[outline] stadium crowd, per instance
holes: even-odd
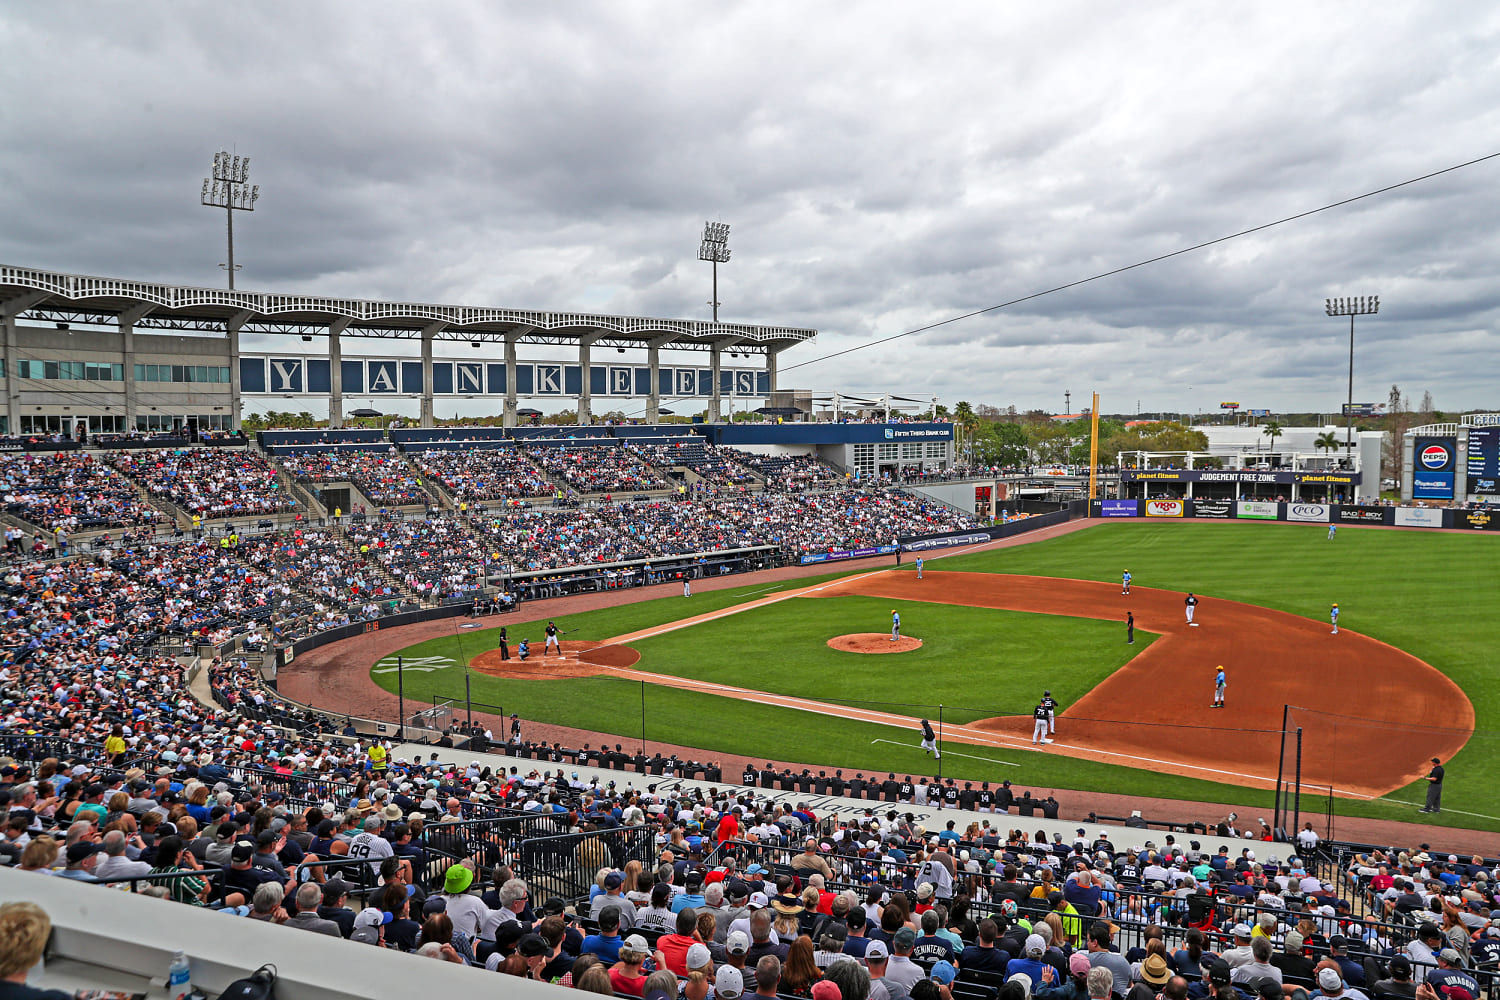
[[[537,499],[555,496],[565,491],[544,477],[522,450],[512,447],[464,450],[425,450],[412,459],[422,472],[437,479],[456,501],[467,503]]]
[[[204,519],[263,515],[291,511],[294,506],[277,479],[275,470],[265,458],[248,450],[211,448],[207,449],[160,449],[123,452],[113,457],[113,466],[153,493],[170,501],[188,513]]]
[[[704,482],[714,487],[731,488],[755,484],[758,480],[749,469],[725,455],[723,450],[704,444],[701,438],[693,437],[679,442],[663,443],[639,443],[632,441],[627,446],[648,462],[661,468],[688,467]]]
[[[280,457],[280,465],[294,479],[312,482],[352,482],[369,501],[378,507],[387,507],[428,503],[431,499],[413,472],[393,450],[386,446],[386,450],[340,449],[289,454]]]
[[[166,520],[166,515],[142,499],[134,485],[91,453],[69,452],[17,453],[0,453],[0,485],[7,511],[48,530],[69,532],[157,523]]]
[[[529,445],[522,450],[549,475],[560,479],[577,492],[587,494],[630,493],[670,489],[671,485],[656,469],[629,448],[606,445],[580,446],[550,445]]]
[[[348,539],[362,557],[373,559],[412,593],[424,599],[436,601],[449,597],[465,597],[484,587],[485,552],[458,518],[445,517],[426,520],[388,520],[357,522],[348,527]]]
[[[837,489],[848,484],[844,474],[813,456],[762,455],[727,447],[718,448],[720,454],[753,469],[764,477],[767,489],[788,492]]]

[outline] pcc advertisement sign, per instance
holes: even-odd
[[[1100,517],[1138,517],[1138,502],[1134,500],[1105,500],[1101,501]]]
[[[1373,507],[1341,505],[1335,508],[1334,520],[1339,523],[1387,524],[1390,508],[1377,506]]]
[[[1224,519],[1231,519],[1234,515],[1234,502],[1229,500],[1217,501],[1195,499],[1192,503],[1192,515],[1199,518]]]
[[[1237,503],[1236,516],[1243,519],[1277,520],[1279,515],[1279,506],[1276,502],[1254,501],[1241,501]]]
[[[1148,500],[1145,506],[1145,516],[1150,517],[1171,517],[1182,518],[1185,513],[1185,503],[1181,500]]]
[[[1287,512],[1286,519],[1290,521],[1327,523],[1330,519],[1330,505],[1322,504],[1294,502],[1287,505]]]
[[[1438,528],[1442,527],[1442,509],[1399,507],[1394,509],[1394,522],[1396,526],[1424,527]]]

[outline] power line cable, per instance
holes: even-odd
[[[1233,233],[1031,293],[993,305],[969,311],[899,333],[871,341],[780,369],[783,373],[806,367],[872,347],[902,339],[1120,274],[1270,229],[1410,186],[1500,157],[1500,152],[1495,152],[1349,197]],[[676,397],[663,401],[668,403],[693,400],[701,397]]]

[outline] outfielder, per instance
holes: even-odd
[[[1039,703],[1034,710],[1033,714],[1034,722],[1033,745],[1043,745],[1053,743],[1047,736],[1049,721],[1049,713],[1044,703]]]
[[[1338,525],[1330,523],[1327,536],[1328,540],[1334,540]]]
[[[545,629],[544,656],[551,650],[555,648],[558,654],[561,655],[560,642],[558,636],[558,629],[553,621],[549,621]]]
[[[1224,707],[1225,695],[1225,691],[1227,684],[1226,673],[1223,666],[1219,665],[1216,669],[1214,701],[1211,707],[1216,708],[1220,708]]]
[[[921,580],[923,577],[923,565],[924,565],[922,557],[918,556],[915,561],[916,572],[917,574],[917,579]]]
[[[893,608],[892,613],[891,641],[897,641],[900,637],[900,630],[901,624],[899,612]]]
[[[1122,573],[1122,595],[1129,595],[1132,576],[1128,569]]]
[[[1184,601],[1185,606],[1186,620],[1187,624],[1196,627],[1196,623],[1194,621],[1195,611],[1199,601],[1190,591]]]
[[[921,729],[923,738],[921,744],[921,748],[935,756],[935,758],[940,759],[941,754],[936,741],[936,736],[929,720],[923,718],[921,721]]]
[[[1332,626],[1332,634],[1338,634],[1339,631],[1338,626],[1339,608],[1337,603],[1333,603],[1330,612],[1330,618]]]
[[[1048,727],[1048,735],[1055,733],[1055,718],[1057,702],[1052,696],[1050,690],[1045,690],[1041,704],[1047,709]]]

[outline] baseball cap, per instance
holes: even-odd
[[[1304,939],[1302,934],[1297,931],[1293,930],[1287,932],[1284,938],[1284,948],[1287,953],[1295,953],[1300,951],[1304,945]]]
[[[104,850],[102,845],[81,841],[71,845],[67,848],[66,857],[69,864],[77,863]]]
[[[743,976],[740,970],[728,965],[720,966],[715,975],[715,991],[718,996],[723,997],[727,1000],[737,1000],[743,993]]]
[[[517,951],[523,957],[535,957],[547,955],[551,950],[540,934],[534,933],[527,933],[520,938],[517,944]]]
[[[1046,941],[1038,934],[1031,934],[1025,939],[1024,946],[1025,955],[1033,957],[1038,957],[1045,953],[1046,949]]]
[[[446,912],[447,906],[447,900],[441,896],[435,895],[430,897],[423,903],[422,910],[423,917]],[[408,889],[415,888],[408,885]]]
[[[726,937],[726,952],[730,954],[744,954],[748,952],[750,941],[745,932],[741,931],[732,931]]]
[[[867,961],[881,961],[889,958],[889,953],[885,944],[878,940],[871,940],[866,947],[865,957]]]
[[[1086,975],[1089,971],[1091,967],[1089,958],[1085,952],[1075,951],[1071,956],[1069,960],[1069,970],[1071,974],[1078,976]]]
[[[898,950],[908,950],[914,946],[916,938],[916,933],[910,926],[903,926],[894,933],[892,941],[893,947]]]
[[[1231,980],[1231,972],[1228,964],[1219,959],[1211,963],[1208,967],[1208,974],[1211,983],[1222,984],[1228,984]]]
[[[1343,984],[1342,979],[1338,971],[1331,967],[1324,967],[1318,974],[1318,984],[1320,989],[1331,992],[1340,990]]]
[[[393,917],[391,913],[384,911],[377,907],[366,907],[356,914],[354,920],[354,927],[378,927],[390,922]]]
[[[943,985],[951,985],[956,978],[957,971],[953,965],[945,960],[940,960],[932,967],[930,978]]]
[[[642,935],[636,934],[632,934],[624,940],[623,947],[638,953],[649,953],[651,949],[647,941]]]
[[[1282,985],[1268,975],[1256,980],[1259,996],[1264,1000],[1281,1000],[1283,994]]]
[[[371,926],[365,927],[356,927],[352,932],[350,936],[350,942],[372,945],[378,944],[379,940],[379,931],[377,927]]]
[[[1236,937],[1252,937],[1252,930],[1246,923],[1237,923],[1232,930],[1232,935]]]
[[[233,862],[241,862],[251,860],[255,852],[255,847],[247,841],[241,841],[236,843],[232,849],[231,857]]]
[[[603,884],[605,889],[618,889],[623,883],[623,876],[617,872],[612,872],[605,876]]]
[[[1462,957],[1455,949],[1449,948],[1443,948],[1438,955],[1440,959],[1447,962],[1452,965],[1462,965]]]
[[[711,963],[712,959],[709,949],[703,943],[699,942],[692,945],[687,949],[685,957],[685,964],[688,969],[699,969]]]
[[[1015,973],[1008,978],[1006,982],[1013,982],[1019,984],[1023,989],[1027,997],[1031,997],[1033,982],[1032,977],[1025,973]]]

